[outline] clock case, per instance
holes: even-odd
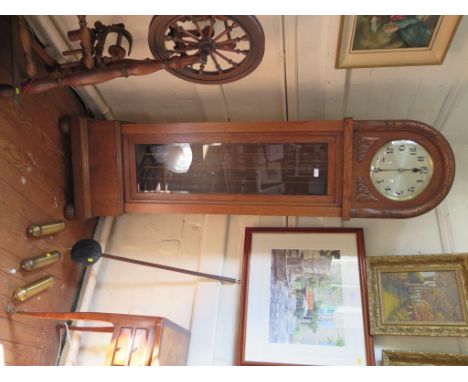
[[[96,216],[117,216],[127,212],[238,214],[301,216],[340,217],[346,220],[354,217],[375,218],[408,218],[420,215],[436,207],[448,193],[453,182],[455,171],[454,155],[446,139],[435,129],[421,122],[404,120],[358,121],[350,118],[334,121],[296,121],[205,123],[177,123],[135,124],[116,121],[86,119],[79,117],[65,117],[60,120],[61,131],[70,135],[73,172],[73,202],[66,206],[65,213],[66,218],[87,219]],[[216,194],[143,193],[137,189],[135,148],[137,144],[214,143],[289,143],[326,142],[328,149],[328,174],[326,195],[316,195]],[[429,184],[423,192],[414,199],[406,201],[393,201],[382,196],[374,187],[370,179],[370,163],[377,150],[389,141],[401,139],[411,140],[423,145],[433,159],[434,172]]]

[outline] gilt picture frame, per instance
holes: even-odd
[[[353,16],[342,16],[340,25],[338,46],[336,60],[336,69],[350,68],[381,67],[423,65],[435,65],[442,64],[462,17],[450,15],[406,16],[374,16],[357,15]]]
[[[241,301],[241,320],[238,364],[243,365],[375,365],[372,339],[369,333],[363,229],[357,228],[286,228],[256,227],[246,228],[245,238]]]
[[[383,350],[382,353],[382,366],[468,366],[468,355],[466,354],[433,353],[415,352]]]
[[[454,336],[468,336],[467,282],[468,278],[468,254],[458,254],[454,255],[424,255],[371,257],[367,258],[368,285],[371,334],[377,335]]]

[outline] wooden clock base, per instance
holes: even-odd
[[[121,168],[121,143],[120,124],[113,121],[93,121],[88,124],[86,119],[75,117],[62,117],[58,123],[62,133],[70,136],[73,171],[73,194],[74,200],[66,204],[63,215],[68,219],[86,220],[96,216],[117,216],[124,213],[123,197],[122,193],[123,183]]]

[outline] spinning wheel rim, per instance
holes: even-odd
[[[182,57],[184,53],[168,50],[166,46],[167,41],[177,46],[175,39],[181,40],[179,36],[174,36],[170,34],[179,33],[179,30],[175,31],[169,29],[179,25],[176,23],[192,23],[199,29],[193,33],[182,27],[182,33],[188,37],[183,41],[194,48],[188,49],[187,44],[183,47],[192,54],[204,55],[210,61],[216,65],[217,71],[205,71],[203,66],[197,69],[189,66],[179,69],[166,69],[177,77],[189,81],[204,84],[223,84],[238,80],[246,76],[256,69],[262,60],[265,46],[265,42],[263,30],[257,19],[253,16],[242,16],[154,16],[149,27],[148,41],[151,52],[155,58],[163,60],[174,57]],[[198,26],[198,22],[206,21],[224,23],[224,32],[215,34],[213,29],[207,31]],[[236,41],[240,38],[225,39],[234,30],[243,32],[242,40]],[[226,51],[230,54],[235,53],[240,57],[244,55],[243,59],[238,62],[226,55]],[[250,48],[242,50],[238,48],[238,44],[247,40]],[[230,64],[232,66],[225,69],[220,68],[221,64],[216,61]],[[221,17],[227,19],[222,21]],[[233,64],[229,62],[230,58]]]

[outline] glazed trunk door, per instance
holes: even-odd
[[[123,134],[123,143],[126,211],[140,211],[143,204],[152,204],[151,211],[167,210],[162,206],[171,207],[173,212],[238,213],[293,214],[300,214],[300,207],[305,208],[304,214],[309,214],[312,207],[325,207],[324,213],[329,216],[339,216],[342,190],[341,172],[342,131],[292,131],[287,133],[275,131],[255,132],[199,132],[183,133],[176,131],[169,133]]]

